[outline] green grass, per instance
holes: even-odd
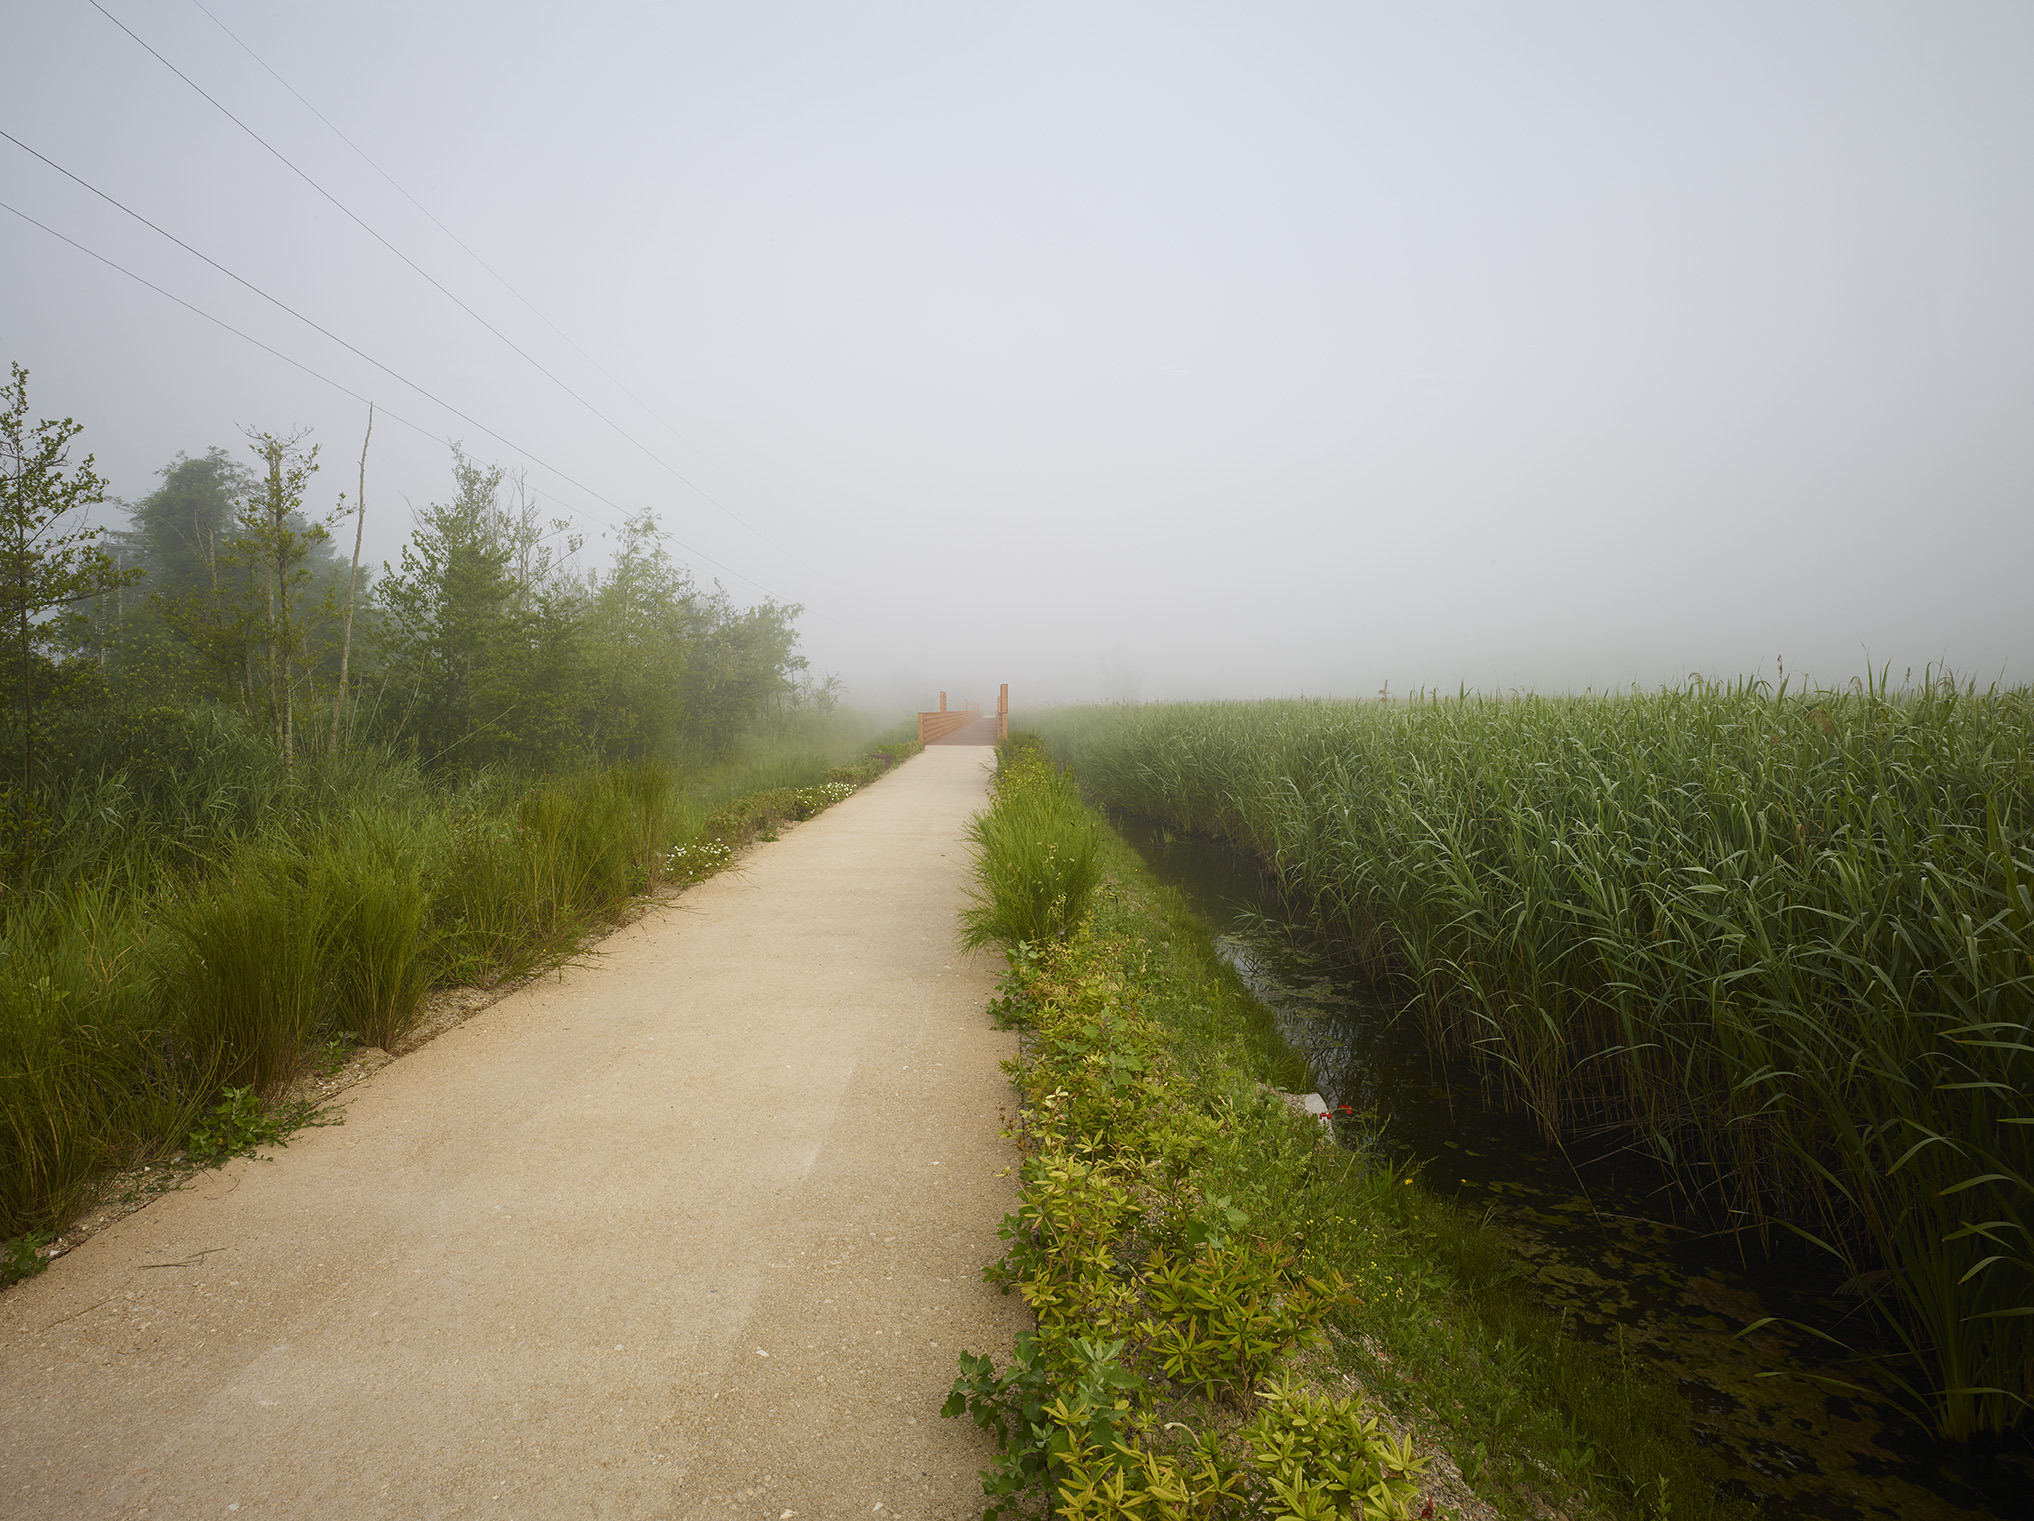
[[[439,781],[394,756],[354,753],[303,766],[289,779],[229,724],[221,724],[182,776],[117,776],[74,789],[34,881],[0,905],[0,1241],[60,1228],[112,1166],[196,1141],[228,1089],[248,1103],[272,1104],[332,1037],[389,1047],[410,1031],[430,987],[496,980],[558,961],[641,891],[707,874],[774,820],[809,816],[888,763],[865,759],[878,743],[900,758],[916,749],[904,728],[878,735],[859,714],[793,715],[709,766],[626,765],[540,778],[492,770]]]
[[[973,901],[963,916],[963,943],[976,948],[996,942],[1042,946],[1062,938],[1085,919],[1099,879],[1098,831],[1070,779],[1018,739],[1000,748],[994,805],[969,821],[968,835],[975,848]]]
[[[2034,692],[1936,686],[1801,694],[1746,684],[1605,697],[1189,704],[1035,714],[1029,720],[1108,802],[1252,848],[1282,877],[1300,911],[1340,942],[1445,1055],[1470,1060],[1551,1139],[1598,1130],[1631,1136],[1713,1216],[1802,1233],[1858,1273],[1889,1272],[1870,1304],[1899,1353],[1880,1363],[1945,1437],[2016,1427],[2034,1399],[2034,940]]]
[[[1205,1260],[1207,1302],[1233,1312],[1250,1297],[1234,1252],[1249,1242],[1296,1255],[1287,1280],[1346,1281],[1355,1298],[1329,1313],[1327,1346],[1311,1354],[1265,1353],[1250,1387],[1296,1374],[1319,1402],[1355,1388],[1418,1431],[1416,1456],[1448,1451],[1479,1493],[1508,1516],[1544,1516],[1546,1505],[1642,1520],[1720,1521],[1741,1509],[1716,1497],[1687,1432],[1685,1411],[1637,1364],[1576,1341],[1533,1302],[1530,1281],[1495,1231],[1414,1185],[1375,1149],[1337,1150],[1261,1085],[1303,1088],[1307,1074],[1177,893],[1153,880],[1129,845],[1097,822],[1095,845],[1100,881],[1085,921],[1047,948],[1015,950],[1001,1014],[1028,1029],[1017,1078],[1025,1096],[1023,1208],[1004,1228],[1011,1248],[993,1275],[1020,1288],[1038,1311],[1039,1332],[1004,1370],[967,1358],[951,1409],[1005,1422],[1004,1461],[988,1478],[993,1498],[1057,1492],[1073,1517],[1143,1514],[1099,1498],[1113,1481],[1133,1492],[1174,1482],[1203,1497],[1206,1515],[1281,1515],[1272,1479],[1307,1474],[1318,1515],[1351,1514],[1329,1477],[1351,1446],[1341,1439],[1280,1469],[1251,1415],[1267,1402],[1222,1391],[1235,1372],[1222,1353],[1183,1336],[1174,1295],[1147,1261],[1154,1246],[1173,1264]],[[1226,1471],[1234,1488],[1226,1509],[1209,1497]],[[1372,1514],[1420,1513],[1395,1499]],[[1341,1431],[1348,1413],[1322,1420]]]

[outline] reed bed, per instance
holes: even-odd
[[[1191,830],[1222,834],[1261,854],[1319,926],[1343,943],[1441,1053],[1475,1062],[1504,1100],[1531,1113],[1549,1140],[1612,1131],[1645,1148],[1716,1218],[1762,1232],[1785,1227],[1835,1254],[1903,1351],[1886,1364],[1948,1439],[2022,1426],[2034,1393],[2034,691],[1946,687],[1809,692],[1697,683],[1685,689],[1604,697],[1462,697],[1393,704],[1298,701],[1062,710],[1029,718],[1104,800]]]

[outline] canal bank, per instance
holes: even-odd
[[[1177,834],[1150,820],[1118,814],[1111,819],[1156,877],[1178,891],[1213,932],[1219,951],[1274,1013],[1281,1034],[1305,1059],[1324,1098],[1358,1117],[1343,1130],[1412,1165],[1421,1187],[1484,1218],[1500,1231],[1528,1296],[1576,1337],[1643,1368],[1686,1409],[1687,1435],[1710,1484],[1766,1514],[1860,1521],[1884,1517],[2025,1516],[2034,1486],[2034,1465],[2025,1449],[1984,1452],[1936,1444],[1882,1392],[1840,1389],[1799,1375],[1864,1383],[1859,1371],[1806,1336],[1773,1323],[1747,1337],[1743,1329],[1762,1320],[1860,1327],[1866,1317],[1806,1250],[1776,1239],[1771,1251],[1693,1216],[1650,1164],[1607,1137],[1564,1153],[1545,1148],[1528,1122],[1490,1107],[1474,1074],[1434,1067],[1420,1042],[1292,921],[1255,860],[1215,840]]]

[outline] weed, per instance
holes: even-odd
[[[1070,777],[1053,767],[1040,750],[1020,737],[1002,746],[993,807],[970,821],[969,836],[976,846],[974,903],[963,916],[964,941],[973,947],[991,943],[1040,945],[1064,938],[1085,918],[1099,879],[1095,822],[1088,816]]]
[[[287,1145],[290,1134],[314,1121],[315,1110],[309,1104],[265,1104],[251,1086],[226,1087],[218,1103],[194,1122],[185,1140],[185,1158],[194,1165],[210,1167],[267,1145]]]
[[[53,1233],[44,1231],[27,1233],[0,1242],[0,1289],[40,1273],[48,1266],[49,1260],[43,1253],[54,1239]]]

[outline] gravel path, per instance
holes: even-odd
[[[1006,1355],[1023,1307],[980,1281],[1016,1187],[1000,1126],[1013,1038],[988,1025],[997,967],[953,948],[966,868],[963,821],[982,804],[991,751],[945,746],[922,756],[602,943],[588,964],[526,987],[351,1091],[344,1126],[306,1131],[268,1160],[239,1160],[111,1226],[0,1300],[0,1515],[212,1517],[836,1517],[959,1518],[979,1515],[987,1440],[937,1414],[961,1347]]]

